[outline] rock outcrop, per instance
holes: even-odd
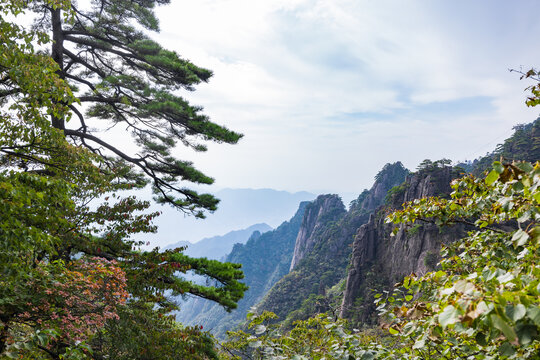
[[[283,320],[289,323],[297,319],[307,318],[317,312],[328,310],[326,305],[319,302],[319,297],[324,296],[327,290],[343,280],[351,251],[351,245],[360,226],[366,223],[374,209],[384,203],[384,199],[391,188],[402,183],[408,173],[401,163],[387,164],[382,171],[376,176],[376,181],[371,190],[365,190],[357,199],[352,202],[349,210],[345,211],[340,199],[335,195],[321,195],[307,207],[295,245],[295,251],[291,265],[291,272],[275,284],[257,307],[259,311],[267,310],[275,313]]]
[[[464,235],[464,229],[461,225],[448,228],[440,228],[432,224],[401,225],[395,237],[390,236],[393,226],[385,223],[385,217],[390,209],[380,209],[377,213],[370,216],[369,221],[359,229],[355,237],[349,270],[341,308],[341,316],[364,323],[369,323],[374,313],[373,294],[384,289],[388,289],[395,283],[401,281],[403,277],[411,273],[422,274],[434,268],[439,260],[439,253],[441,244],[453,241]],[[423,197],[434,196],[447,196],[451,193],[450,182],[459,174],[451,167],[435,168],[422,170],[408,177],[405,182],[391,194],[390,203],[399,204]]]
[[[290,267],[290,271],[311,251],[320,239],[317,235],[324,226],[329,222],[339,220],[346,212],[345,208],[339,196],[335,195],[319,195],[306,209],[298,235],[296,239],[294,251]]]

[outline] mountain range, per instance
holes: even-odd
[[[403,203],[430,196],[448,197],[451,190],[449,182],[468,173],[479,174],[488,169],[492,161],[501,159],[508,161],[524,159],[532,162],[540,160],[540,118],[533,123],[517,126],[513,135],[485,157],[452,166],[451,161],[444,159],[436,161],[424,160],[414,172],[407,169],[399,162],[385,165],[377,175],[371,189],[363,191],[347,210],[339,196],[332,194],[319,195],[314,201],[300,203],[294,216],[274,230],[265,233],[255,232],[245,244],[235,244],[225,261],[242,264],[246,283],[250,288],[235,310],[228,314],[215,304],[197,300],[184,308],[179,320],[192,325],[202,325],[219,336],[235,326],[241,326],[247,311],[261,312],[267,310],[276,313],[285,328],[290,327],[293,322],[324,312],[347,319],[356,327],[373,325],[376,319],[373,295],[390,289],[406,275],[413,273],[422,274],[437,267],[441,245],[461,238],[468,229],[462,225],[449,228],[441,228],[432,224],[401,225],[395,235],[391,237],[392,227],[384,221],[389,212],[402,208]]]
[[[205,238],[195,243],[192,243],[188,241],[182,241],[166,246],[163,250],[181,247],[186,247],[183,253],[195,258],[204,257],[211,259],[220,260],[230,253],[236,243],[241,244],[246,242],[254,232],[264,233],[273,229],[265,223],[259,223],[244,229],[231,231],[223,235],[214,236],[209,238]]]

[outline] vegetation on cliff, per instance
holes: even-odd
[[[309,252],[305,253],[291,272],[284,277],[270,290],[261,303],[257,305],[258,311],[270,311],[276,313],[289,328],[295,320],[306,319],[316,314],[328,311],[338,313],[343,289],[345,272],[350,260],[351,246],[358,228],[367,222],[374,210],[382,204],[389,189],[403,182],[409,171],[399,162],[393,164],[387,164],[378,174],[372,188],[363,192],[351,205],[347,213],[342,209],[342,205],[335,203],[332,208],[321,208],[324,198],[310,204],[314,213],[319,214],[318,220],[308,221],[310,227],[314,230],[305,231],[310,235],[304,240],[309,243]],[[308,207],[306,214],[310,211]]]
[[[421,276],[413,274],[404,278],[392,292],[383,292],[376,296],[382,326],[393,336],[373,337],[371,333],[347,330],[341,321],[335,322],[323,316],[295,323],[292,331],[285,333],[264,322],[276,316],[268,312],[251,318],[251,332],[231,332],[231,341],[224,345],[225,357],[235,359],[324,359],[397,359],[536,359],[540,353],[540,224],[540,163],[533,164],[525,162],[506,164],[496,162],[486,179],[467,176],[453,182],[451,199],[433,197],[415,200],[386,218],[389,223],[420,222],[434,223],[440,226],[457,223],[465,223],[476,228],[465,237],[442,249],[440,269]],[[320,338],[329,340],[321,343]]]

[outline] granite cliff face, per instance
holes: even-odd
[[[384,169],[377,175],[375,184],[370,191],[366,190],[355,200],[351,204],[350,209],[346,212],[340,199],[335,195],[321,195],[307,207],[296,241],[294,254],[291,264],[291,272],[275,284],[257,307],[259,311],[267,310],[275,313],[283,320],[289,323],[297,319],[307,318],[314,313],[328,310],[329,304],[321,304],[319,298],[324,297],[327,291],[343,279],[351,251],[351,245],[359,227],[367,222],[372,211],[383,203],[388,190],[403,182],[408,172],[401,163],[387,164]]]
[[[351,260],[341,307],[341,317],[348,318],[364,323],[369,323],[374,313],[373,294],[384,289],[388,289],[395,283],[401,281],[403,277],[411,273],[422,274],[434,268],[439,260],[439,253],[441,244],[453,241],[463,236],[465,230],[461,225],[442,229],[432,224],[401,226],[394,237],[389,236],[394,225],[385,224],[385,217],[390,209],[381,209],[371,216],[369,221],[358,230],[353,245]],[[405,182],[390,194],[390,203],[397,207],[406,202],[423,197],[434,196],[447,196],[451,193],[450,182],[460,174],[452,167],[434,168],[420,171],[408,177]]]
[[[328,222],[335,221],[342,217],[346,211],[341,199],[336,195],[321,195],[307,207],[298,235],[296,239],[294,251],[290,267],[291,271],[314,247],[320,238],[317,235]]]

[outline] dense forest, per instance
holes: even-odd
[[[184,248],[144,250],[132,235],[156,232],[152,220],[160,214],[148,211],[150,204],[129,193],[150,185],[155,201],[200,219],[218,207],[218,198],[184,187],[184,183],[211,184],[214,180],[174,154],[179,145],[204,153],[210,143],[236,144],[243,135],[211,121],[199,106],[191,104],[179,94],[209,80],[213,73],[162,47],[147,34],[160,30],[153,9],[167,0],[95,0],[86,8],[68,0],[5,0],[0,6],[0,359],[510,359],[540,359],[540,120],[515,126],[513,135],[484,157],[452,166],[451,160],[424,161],[412,172],[400,162],[385,165],[375,177],[374,185],[360,194],[347,208],[336,194],[321,195],[311,202],[301,202],[295,216],[272,231],[253,233],[247,243],[235,245],[224,261],[185,255]],[[119,124],[130,132],[132,142],[124,148],[101,134]],[[539,72],[531,70],[521,75],[536,82],[528,90],[527,107],[540,104]],[[37,15],[32,27],[23,27],[13,20],[29,10]],[[177,321],[177,312],[188,311],[189,326]],[[190,297],[210,301],[186,305],[179,300]]]

